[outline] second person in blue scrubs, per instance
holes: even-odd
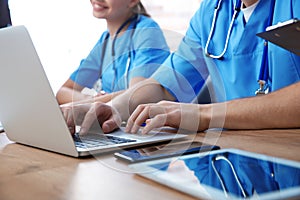
[[[143,133],[147,133],[151,129],[166,125],[178,128],[186,129],[197,132],[211,128],[246,129],[279,128],[291,128],[300,127],[299,120],[299,94],[300,66],[300,57],[282,48],[270,43],[266,46],[264,40],[258,37],[255,33],[264,32],[267,26],[295,18],[300,18],[300,0],[288,0],[284,1],[276,0],[203,0],[199,9],[191,20],[188,30],[179,47],[177,52],[171,54],[159,69],[147,80],[122,94],[107,105],[99,103],[74,108],[64,113],[70,119],[75,116],[73,112],[79,113],[86,116],[80,130],[82,134],[86,133],[92,123],[96,120],[100,121],[104,132],[109,132],[117,128],[120,121],[128,120],[126,131],[136,133],[142,124],[146,121],[146,125],[143,129]],[[190,104],[197,96],[209,77],[212,84],[211,95],[216,103],[204,105]],[[264,85],[262,92],[267,94],[263,96],[254,97],[259,88]],[[220,11],[215,16],[215,6],[221,1]],[[161,101],[162,100],[170,100],[179,102],[164,101],[157,104],[141,104]],[[73,120],[69,120],[69,126],[74,126]]]
[[[169,55],[169,48],[166,42],[162,31],[159,26],[154,20],[150,18],[142,4],[139,0],[107,0],[103,1],[95,0],[90,0],[93,8],[93,15],[97,18],[106,20],[108,30],[103,33],[99,40],[90,53],[84,60],[82,60],[78,69],[73,72],[70,77],[62,86],[57,93],[57,101],[61,104],[78,101],[82,103],[92,101],[93,96],[87,95],[80,92],[85,88],[96,89],[98,100],[105,102],[111,100],[112,96],[118,95],[124,90],[133,85],[151,76],[152,74]]]

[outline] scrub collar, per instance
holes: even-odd
[[[257,6],[260,1],[261,0],[258,0],[256,3],[248,7],[244,8],[242,3],[241,10],[243,12],[245,21],[247,23],[253,12]]]

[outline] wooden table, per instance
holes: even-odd
[[[117,160],[110,154],[80,159],[66,156],[18,144],[9,141],[4,132],[0,136],[0,200],[48,200],[59,200],[64,199],[68,200],[119,199],[128,199],[132,200],[137,199],[193,199],[195,198],[182,193],[136,175],[128,168],[126,163]],[[284,130],[235,131],[230,131],[202,133],[196,135],[190,135],[190,139],[203,141],[221,146],[221,148],[236,148],[283,158],[300,161],[300,129],[286,129]]]

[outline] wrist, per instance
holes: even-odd
[[[204,125],[203,125],[205,129],[216,128],[224,128],[225,122],[226,117],[227,105],[226,103],[211,103],[213,104],[209,104],[203,105],[202,109],[203,115],[202,120]]]
[[[209,104],[200,104],[198,108],[198,112],[200,113],[200,121],[198,127],[198,131],[208,130],[206,129],[210,128],[211,119],[212,113],[212,106]]]
[[[117,113],[120,117],[122,122],[123,121],[127,121],[127,119],[128,119],[130,115],[128,109],[125,108],[127,107],[123,105],[125,104],[121,104],[113,100],[110,101],[105,104],[109,106],[115,111],[113,112]]]

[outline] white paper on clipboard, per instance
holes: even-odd
[[[275,25],[268,27],[265,32],[258,33],[257,36],[258,36],[281,47],[294,53],[300,56],[300,20],[298,19],[292,19],[287,21],[279,23]]]

